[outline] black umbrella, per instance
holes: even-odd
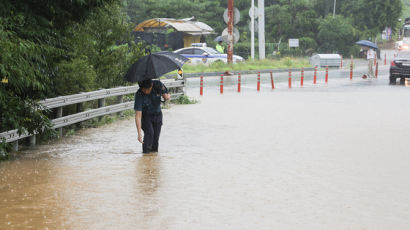
[[[185,62],[189,60],[183,56],[172,52],[163,51],[152,54],[150,54],[141,58],[135,63],[131,66],[124,77],[124,79],[130,82],[135,82],[142,81],[146,79],[151,79],[158,78],[163,75],[171,71],[181,68]]]
[[[378,49],[378,46],[374,43],[366,40],[363,40],[356,42],[356,44],[361,46],[370,47],[376,49]]]

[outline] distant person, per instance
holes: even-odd
[[[167,89],[161,81],[148,79],[138,83],[140,88],[136,93],[135,96],[134,108],[135,112],[135,119],[138,135],[138,140],[142,145],[143,153],[158,152],[159,140],[161,129],[162,124],[161,97],[165,100],[170,100],[170,95]],[[144,137],[142,134],[141,129],[144,133]]]
[[[221,53],[223,54],[224,52],[224,47],[222,45],[222,41],[219,41],[217,45],[216,46],[216,50]]]
[[[369,79],[371,77],[375,78],[373,70],[374,60],[376,56],[375,52],[372,48],[368,48],[367,52],[368,68],[368,75]]]

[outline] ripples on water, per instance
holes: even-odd
[[[319,88],[307,85],[305,89],[279,90],[271,93],[267,84],[260,94],[250,87],[238,96],[233,85],[223,96],[218,95],[218,89],[208,89],[198,104],[173,107],[164,111],[164,124],[159,154],[141,155],[141,148],[136,139],[136,131],[133,119],[122,121],[96,129],[82,130],[76,135],[51,144],[23,152],[20,158],[0,163],[0,229],[149,229],[319,229],[403,229],[409,226],[410,200],[408,195],[410,172],[408,144],[409,128],[410,102],[400,99],[409,98],[409,90],[402,87],[389,87],[385,78],[371,83],[358,83],[348,87],[346,81],[337,81],[328,87]],[[189,94],[198,95],[194,87]]]

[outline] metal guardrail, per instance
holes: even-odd
[[[109,97],[126,95],[135,93],[139,88],[136,84],[135,86],[121,87],[109,89],[104,89],[90,92],[47,99],[39,102],[48,109],[57,108],[61,108],[65,106]],[[66,116],[57,118],[51,121],[55,129],[81,122],[89,119],[123,111],[133,109],[134,102],[126,102],[113,105],[101,107],[96,109],[92,109]],[[26,133],[19,135],[17,129],[0,133],[0,142],[3,138],[7,142],[13,142],[31,136],[30,134]],[[178,88],[184,88],[184,80],[163,80],[164,85],[169,89]],[[175,99],[184,94],[183,90],[178,90],[181,92],[171,93],[171,99]]]
[[[122,87],[107,89],[103,89],[95,91],[66,96],[62,96],[41,101],[40,102],[42,105],[50,109],[84,102],[115,96],[119,96],[134,93],[139,89],[138,85],[133,85],[135,86]],[[184,86],[184,82],[181,80],[178,81],[174,80],[161,80],[167,88],[178,88]]]

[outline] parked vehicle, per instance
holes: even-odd
[[[406,78],[410,78],[410,51],[403,51],[398,53],[397,57],[391,62],[390,71],[390,84],[396,84],[396,80],[400,77],[400,83],[404,85],[405,79]]]
[[[186,63],[195,64],[193,65],[199,64],[203,64],[207,65],[214,62],[220,61],[226,63],[227,63],[227,54],[222,54],[210,47],[189,47],[185,48],[179,49],[175,51],[174,52],[186,57],[190,59],[191,60]],[[233,62],[235,63],[244,61],[244,58],[241,57],[237,55],[233,55]]]
[[[404,23],[401,28],[399,32],[402,38],[402,40],[400,40],[395,43],[395,47],[398,51],[402,51],[409,50],[410,48],[410,18],[406,18]]]

